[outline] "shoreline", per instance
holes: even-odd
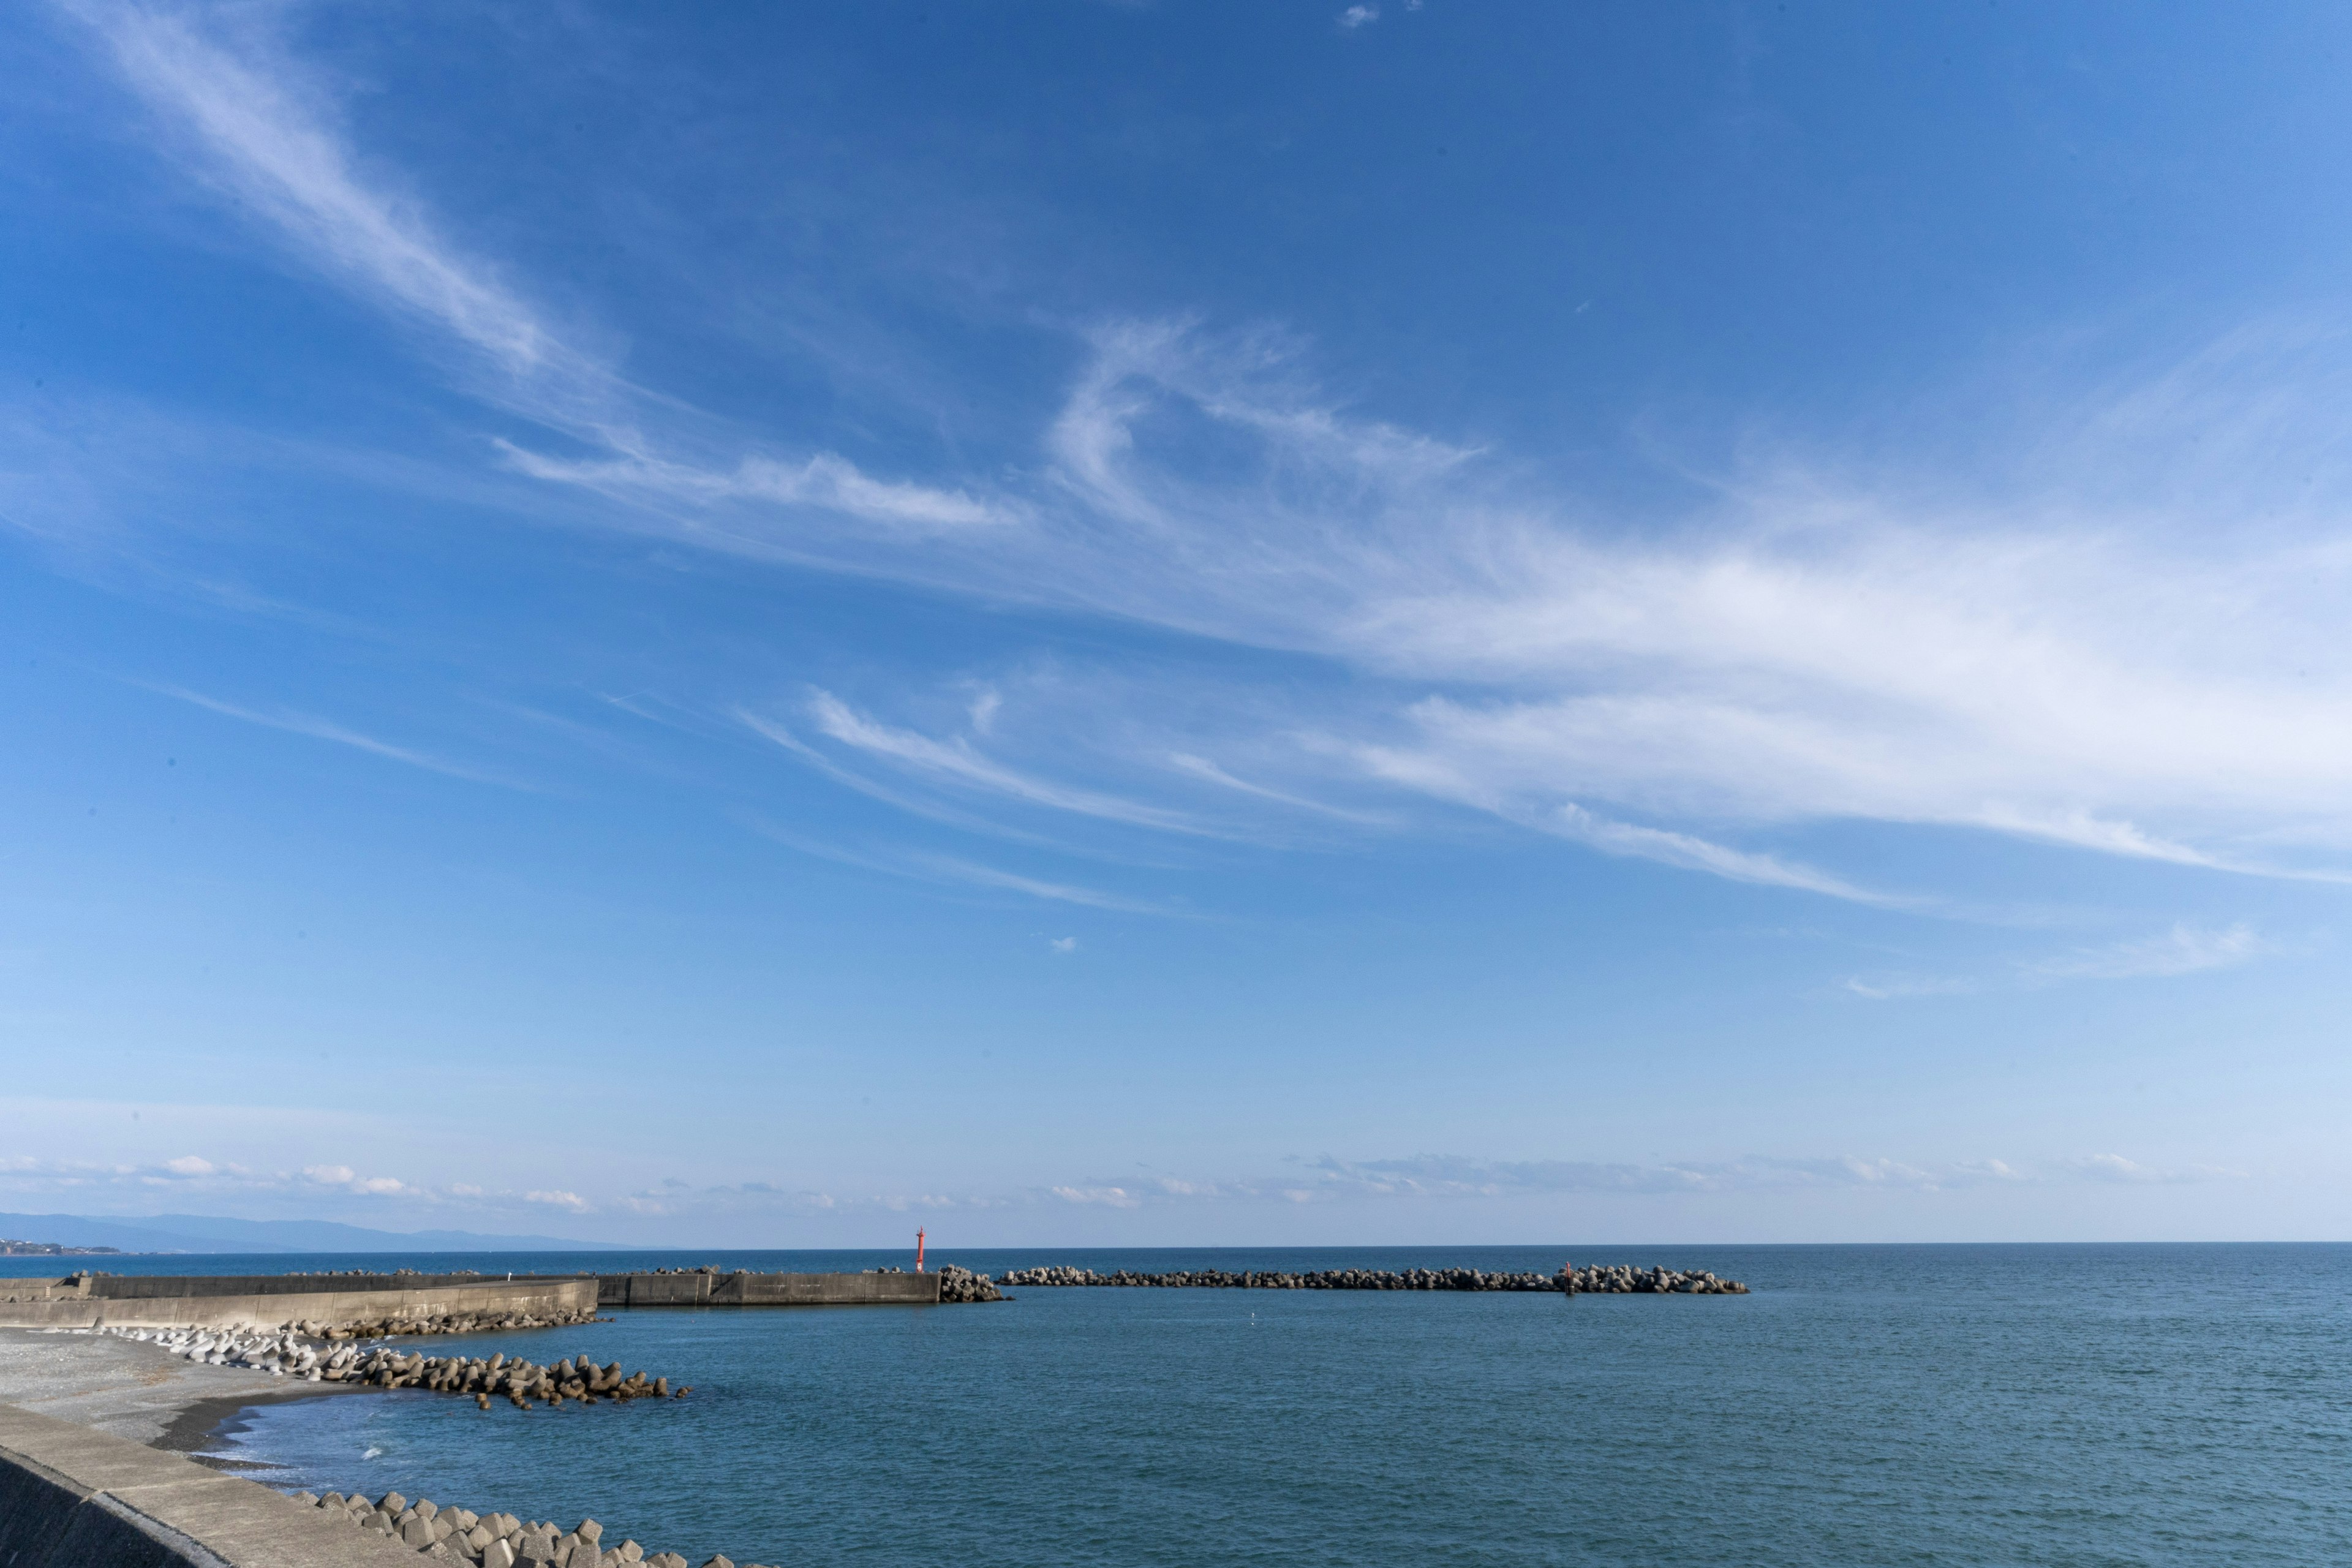
[[[292,1383],[257,1371],[188,1362],[152,1344],[116,1336],[0,1328],[0,1402],[205,1462],[199,1450],[242,1410],[294,1400],[355,1394],[362,1389],[330,1384]]]
[[[239,1420],[249,1412],[303,1400],[342,1395],[361,1392],[353,1387],[308,1385],[282,1393],[205,1394],[182,1408],[148,1446],[163,1451],[177,1454],[210,1468],[253,1478],[285,1467],[205,1451],[222,1442],[233,1444],[239,1433],[252,1425]]]

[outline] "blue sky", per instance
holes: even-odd
[[[2352,878],[2352,656],[2347,653],[2347,117],[2336,73],[2352,22],[2335,8],[1775,5],[926,4],[716,9],[59,3],[11,13],[0,181],[0,1209],[289,1215],[698,1245],[967,1244],[2339,1237],[2352,1232],[2340,925]]]

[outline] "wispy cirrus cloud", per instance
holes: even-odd
[[[1845,991],[1870,1000],[1966,995],[2080,981],[2113,981],[2183,976],[2235,967],[2276,951],[2244,921],[2216,931],[2180,922],[2157,936],[2073,949],[2062,953],[2016,962],[1996,978],[1889,973],[1850,977],[1843,983]]]
[[[1196,918],[1192,912],[1168,904],[1132,898],[1083,885],[1022,875],[959,857],[910,849],[859,850],[814,839],[755,817],[750,825],[762,837],[802,854],[890,876],[1013,892],[1044,900],[1117,912],[1162,918]]]
[[[540,454],[502,437],[493,443],[518,469],[534,477],[648,500],[742,500],[913,529],[958,528],[1003,521],[1005,512],[967,493],[873,477],[835,452],[743,456],[723,475],[662,455],[643,428],[647,411],[684,407],[635,388],[605,358],[582,348],[484,259],[453,239],[422,197],[402,189],[381,163],[362,161],[340,126],[334,98],[269,30],[278,18],[270,9],[108,0],[53,0],[97,38],[126,84],[152,110],[187,168],[299,258],[359,298],[469,351],[493,373],[468,388],[588,446],[593,455],[572,459]]]
[[[2172,363],[2107,379],[2054,374],[2031,427],[1985,423],[1967,460],[1932,464],[1893,438],[1888,456],[1759,438],[1716,462],[1684,461],[1691,500],[1637,512],[1603,504],[1507,453],[1372,418],[1315,384],[1300,345],[1271,331],[1217,333],[1186,320],[1105,321],[1086,334],[1087,357],[1018,471],[876,479],[835,453],[743,442],[687,405],[641,394],[566,338],[337,130],[331,99],[241,14],[71,0],[131,87],[179,132],[193,166],[343,288],[470,348],[507,378],[503,397],[587,448],[558,458],[509,440],[503,459],[529,479],[615,503],[596,514],[719,552],[777,557],[1016,605],[1076,610],[1308,662],[1234,708],[1224,732],[1151,733],[1150,695],[1122,716],[1125,753],[1024,755],[820,697],[812,731],[834,747],[927,783],[1150,832],[1215,836],[1235,798],[1360,812],[1364,794],[1471,812],[1711,876],[1875,904],[1934,908],[1935,899],[1797,858],[1775,840],[1814,823],[1960,828],[2198,870],[2334,879],[2352,826],[2352,658],[2332,633],[2352,585],[2352,555],[2332,510],[2348,500],[2321,409],[2347,380],[2352,337],[2321,324],[2254,322]],[[1144,756],[1160,767],[1160,794],[1111,787]],[[2284,494],[2272,476],[2294,469],[2329,480]],[[1067,729],[1103,728],[1100,713],[1070,712]],[[1221,760],[1248,754],[1248,787]]]
[[[2220,931],[2204,930],[2183,923],[2151,938],[2079,950],[2028,965],[2025,975],[2036,980],[2119,979],[2179,976],[2235,966],[2260,957],[2267,948],[2252,928],[2242,922]]]
[[[828,691],[814,691],[808,704],[811,719],[820,731],[838,742],[919,774],[1055,810],[1171,832],[1214,835],[1214,831],[1182,813],[1031,776],[985,755],[962,736],[942,739],[882,723],[856,710]]]
[[[389,742],[322,718],[289,710],[265,711],[228,702],[182,688],[158,685],[144,688],[162,695],[239,721],[354,749],[388,760],[464,781],[529,792],[533,786],[499,774],[456,763],[420,751]]]
[[[1476,451],[1423,443],[1315,400],[1264,343],[1222,350],[1180,330],[1108,332],[1048,437],[1068,494],[1082,500],[989,554],[934,553],[924,566],[991,594],[1065,598],[1202,636],[1326,658],[1358,683],[1293,687],[1286,703],[1235,705],[1249,727],[1163,742],[1181,776],[1265,800],[1321,804],[1345,775],[1626,854],[1727,878],[1885,905],[1932,908],[1933,895],[1882,888],[1751,842],[1756,832],[1832,820],[1962,827],[2187,868],[2335,879],[2332,865],[2284,862],[2252,847],[2342,838],[2341,786],[2352,782],[2352,668],[2310,679],[2315,584],[2347,585],[2346,552],[2253,536],[2229,557],[2082,524],[2060,498],[1928,502],[1813,474],[1753,479],[1687,525],[1631,536],[1580,526],[1572,504],[1477,467]],[[991,760],[1019,785],[869,715],[835,714],[832,734],[898,761],[1085,811],[1087,789]],[[1212,486],[1151,443],[1161,409],[1222,423],[1263,444],[1260,474]],[[1205,816],[1199,792],[1122,810],[1140,823],[1153,811]],[[1223,747],[1256,759],[1250,785],[1208,758]],[[2166,617],[2163,640],[2139,635],[2148,611]]]
[[[820,453],[794,465],[762,457],[746,457],[724,473],[644,455],[572,461],[553,458],[503,441],[497,444],[517,469],[536,479],[594,489],[626,500],[699,503],[746,502],[776,506],[816,506],[868,521],[925,531],[1003,526],[1016,521],[1007,503],[953,489],[873,479],[836,455]]]
[[[216,31],[232,14],[105,0],[58,0],[101,38],[130,87],[184,133],[182,142],[208,178],[347,286],[452,334],[517,375],[535,374],[561,359],[576,376],[588,367],[553,337],[528,305],[491,278],[482,261],[463,256],[437,228],[418,201],[394,195],[362,172],[345,141],[331,128],[332,107],[306,84],[303,71],[265,38],[247,31],[232,45]]]

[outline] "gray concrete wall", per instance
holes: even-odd
[[[936,1304],[940,1298],[940,1276],[935,1273],[748,1273],[713,1274],[697,1273],[608,1275],[598,1277],[598,1304],[605,1309],[672,1306],[807,1306],[886,1304]]]
[[[267,1289],[234,1294],[142,1294],[116,1298],[62,1290],[46,1296],[26,1288],[43,1281],[11,1281],[20,1288],[0,1295],[0,1326],[63,1327],[273,1327],[294,1321],[341,1326],[381,1321],[386,1319],[504,1312],[541,1316],[593,1311],[597,1300],[597,1282],[592,1276],[474,1280],[462,1284],[416,1284],[403,1277],[367,1277],[366,1283],[403,1280],[374,1289],[342,1288],[361,1281],[341,1279],[329,1289],[323,1278],[312,1277],[310,1290]],[[261,1277],[275,1282],[298,1277]],[[99,1288],[118,1282],[100,1279]]]
[[[416,1563],[416,1555],[264,1488],[121,1438],[0,1404],[0,1563],[9,1568],[383,1568]]]

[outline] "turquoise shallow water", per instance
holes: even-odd
[[[916,1563],[956,1554],[1010,1564],[1345,1563],[2341,1563],[2352,1553],[2352,1247],[2151,1246],[1366,1249],[960,1253],[946,1258],[985,1269],[1057,1260],[1101,1268],[1406,1267],[1441,1262],[1551,1271],[1563,1258],[1709,1268],[1755,1287],[1741,1299],[1029,1289],[1013,1304],[934,1309],[633,1312],[586,1329],[475,1338],[467,1349],[624,1361],[697,1385],[689,1401],[521,1412],[420,1394],[323,1399],[264,1410],[226,1452],[282,1466],[278,1485],[406,1493],[570,1521],[593,1513],[618,1538],[735,1561]],[[872,1267],[871,1254],[705,1254],[662,1259],[769,1268]],[[610,1255],[510,1260],[520,1267],[627,1265]],[[324,1265],[272,1258],[254,1268]]]

